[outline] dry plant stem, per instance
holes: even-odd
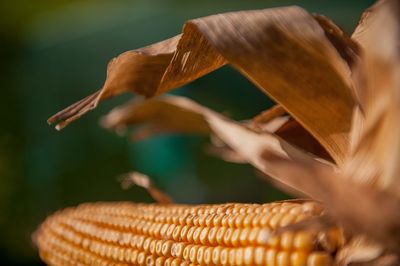
[[[97,102],[99,98],[100,92],[100,91],[97,92],[85,98],[56,114],[49,118],[47,121],[50,124],[60,121],[61,121],[56,127],[57,130],[60,130],[66,126],[71,122],[79,118],[84,114],[89,111],[93,109],[97,106]]]
[[[282,231],[278,237],[274,232],[285,226],[321,215],[322,207],[317,203],[310,201],[289,201],[267,204],[230,204],[190,206],[172,204],[168,205],[121,203],[104,203],[86,204],[59,212],[48,218],[41,226],[36,236],[41,256],[46,262],[56,266],[61,265],[174,265],[259,265],[327,266],[333,265],[334,254],[341,244],[342,238],[340,231],[334,228],[318,231]],[[319,242],[325,235],[326,242]]]
[[[145,188],[151,196],[155,201],[161,204],[169,204],[174,203],[173,199],[169,195],[158,188],[156,186],[148,176],[144,174],[137,172],[131,172],[131,173],[124,175],[121,184],[124,189],[127,189],[133,185],[136,185]]]

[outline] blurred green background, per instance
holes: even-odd
[[[193,203],[237,201],[242,202],[265,202],[287,197],[259,179],[250,166],[225,163],[205,153],[203,148],[208,142],[207,137],[195,136],[168,136],[156,138],[139,143],[133,143],[99,127],[98,119],[114,106],[128,100],[133,95],[124,95],[103,104],[96,110],[61,132],[57,132],[45,123],[49,116],[77,100],[100,88],[104,79],[107,62],[119,53],[165,39],[179,33],[185,20],[220,12],[247,9],[254,9],[295,4],[302,6],[312,12],[324,14],[332,18],[348,32],[352,31],[362,11],[371,4],[373,0],[313,1],[204,0],[200,1],[94,1],[50,0],[34,1],[28,0],[4,1],[0,2],[0,79],[1,83],[0,126],[0,265],[42,265],[31,240],[31,234],[42,220],[57,209],[89,201],[114,200],[151,201],[146,192],[139,188],[122,191],[117,176],[132,170],[140,171],[151,176],[159,186],[172,195],[178,202]],[[191,98],[205,105],[227,114],[236,119],[246,119],[271,106],[271,101],[238,73],[227,66],[180,89],[177,93]]]

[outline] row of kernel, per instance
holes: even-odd
[[[266,245],[277,247],[280,242],[280,246],[285,249],[298,248],[313,248],[316,237],[314,234],[302,232],[293,233],[289,232],[283,234],[279,242],[279,238],[271,236],[271,230],[265,228],[261,229],[257,227],[251,228],[242,228],[210,227],[178,226],[166,224],[160,228],[146,231],[143,235],[139,235],[127,232],[122,232],[94,226],[89,224],[84,226],[79,223],[71,227],[73,230],[104,241],[127,246],[134,246],[143,244],[147,236],[151,237],[175,240],[197,244],[210,245],[240,246],[255,245]],[[55,230],[61,235],[72,234],[59,225],[54,225]],[[82,238],[77,235],[74,241],[79,244]]]
[[[213,246],[217,245],[238,247],[236,246],[263,245],[267,245],[271,247],[287,250],[295,249],[309,251],[315,247],[316,239],[316,234],[309,232],[285,232],[279,237],[273,236],[270,230],[266,229],[254,228],[235,229],[220,227],[215,227],[211,228],[205,227],[183,227],[189,230],[174,231],[182,234],[172,239],[178,242],[182,241],[187,243],[207,245]],[[90,237],[117,244],[134,247],[145,250],[153,245],[157,242],[163,242],[163,240],[158,240],[149,236],[137,235],[122,232],[118,232],[123,238],[117,236],[113,230],[111,234],[107,229],[100,229],[89,232],[84,232]],[[83,247],[87,246],[88,238],[83,237],[59,225],[54,225],[53,228],[57,233],[66,237],[76,244],[82,244]],[[107,237],[109,235],[112,237]]]
[[[162,244],[164,252],[157,253],[158,255],[180,257],[191,262],[209,266],[211,262],[219,266],[218,262],[222,265],[252,265],[253,262],[256,265],[275,265],[271,263],[283,262],[283,265],[305,265],[304,261],[310,262],[306,265],[327,265],[330,260],[330,256],[325,253],[313,253],[312,256],[307,257],[307,253],[300,251],[290,253],[286,251],[279,251],[274,249],[256,248],[235,248],[207,247],[196,245],[187,245],[175,243],[171,241],[165,241],[159,240],[158,242]],[[126,249],[111,245],[103,244],[103,252],[98,251],[99,255],[115,261],[125,261],[129,263],[137,263],[142,266],[146,260],[148,265],[153,265],[149,262],[156,261],[155,256],[151,257],[144,251],[140,252],[136,250]],[[85,262],[92,261],[97,257],[90,256],[83,252],[77,253],[74,247],[63,246],[62,250],[78,258],[86,258]],[[96,245],[91,245],[90,251],[96,252]],[[170,258],[169,261],[174,261],[176,264],[181,261]],[[59,244],[63,242],[59,238],[56,242]],[[326,264],[315,264],[322,261]],[[144,243],[142,247],[147,247]],[[263,260],[265,264],[262,264]]]
[[[125,203],[97,203],[83,204],[78,207],[78,209],[86,213],[94,211],[98,211],[102,213],[123,216],[129,216],[133,214],[138,214],[155,213],[153,212],[162,213],[182,213],[187,212],[188,209],[193,209],[193,207],[186,205],[177,205],[173,204],[169,205],[145,204],[140,204],[127,202]]]
[[[292,202],[282,202],[258,205],[260,204],[231,204],[209,205],[190,206],[186,205],[165,205],[147,204],[119,203],[117,209],[114,202],[113,204],[98,203],[94,205],[82,205],[77,208],[87,212],[93,211],[93,206],[98,214],[98,212],[115,215],[126,216],[138,215],[141,216],[152,216],[156,213],[165,214],[199,214],[222,213],[228,214],[235,213],[248,214],[252,213],[279,212],[285,213],[290,212],[294,214],[305,212],[308,212],[314,214],[319,214],[321,211],[321,206],[317,203],[309,201],[311,202],[304,202],[300,203]]]
[[[133,242],[135,242],[135,238],[142,238],[146,236],[168,239],[173,239],[179,241],[181,238],[180,234],[181,232],[180,228],[176,228],[174,225],[154,223],[148,223],[144,224],[144,228],[140,227],[135,228],[132,232],[118,231],[118,230],[102,227],[90,223],[86,223],[81,221],[76,221],[72,223],[66,220],[58,226],[58,224],[52,225],[59,230],[64,230],[59,226],[63,225],[71,229],[80,233],[88,235],[94,238],[97,238],[103,241],[118,243],[121,245],[129,245]]]
[[[331,265],[332,259],[327,253],[319,252],[314,252],[310,255],[302,251],[296,251],[292,252],[269,249],[258,247],[237,248],[207,247],[196,245],[182,245],[181,247],[176,243],[169,242],[172,258],[168,252],[163,254],[165,256],[159,257],[150,255],[143,251],[132,250],[115,247],[107,252],[103,256],[114,261],[131,263],[135,265],[179,265],[183,264],[183,260],[187,262],[196,263],[200,265],[280,265],[303,266]],[[84,252],[75,252],[75,257],[80,258],[84,258],[84,262],[89,264],[94,262],[99,258]],[[69,254],[73,254],[72,247],[63,246],[61,249]],[[57,241],[58,245],[63,242]]]
[[[196,245],[185,245],[182,256],[184,260],[201,265],[231,265],[255,265],[260,266],[264,265],[269,266],[277,265],[298,266],[328,266],[332,264],[332,258],[327,252],[315,252],[309,253],[302,251],[292,251],[292,252],[273,249],[269,249],[262,247],[231,248],[221,247],[208,247]]]
[[[106,244],[96,241],[92,241],[89,247],[90,253],[83,249],[80,249],[75,246],[69,244],[69,243],[56,236],[52,236],[46,238],[51,240],[50,241],[53,251],[55,247],[56,254],[64,254],[73,259],[77,259],[77,261],[72,262],[72,265],[76,265],[80,262],[84,262],[84,265],[111,265],[111,262],[118,262],[121,266],[123,262],[135,265],[149,265],[184,266],[193,266],[196,264],[192,264],[177,257],[171,257],[174,251],[170,249],[175,249],[172,244],[172,241],[158,241],[163,243],[161,250],[157,255],[148,253],[149,250],[142,251],[129,249],[130,248],[122,248],[118,246]],[[47,249],[41,242],[42,249],[45,250]],[[103,259],[101,264],[99,261],[101,257],[107,260]],[[95,254],[97,255],[92,255],[91,253]]]
[[[108,244],[93,240],[89,241],[89,245],[83,248],[80,248],[70,244],[66,241],[62,240],[61,236],[54,235],[51,239],[52,239],[51,244],[55,245],[57,251],[63,252],[69,255],[73,260],[75,258],[80,260],[80,261],[84,260],[85,265],[110,265],[116,263],[127,263],[135,265],[155,265],[155,257],[145,252],[147,251],[142,251],[135,249],[134,250],[127,248],[125,248],[115,245]],[[107,262],[102,264],[98,263],[99,258],[105,258],[102,260]]]
[[[97,244],[101,242],[97,242],[87,238],[83,238],[82,245],[78,246],[72,240],[68,238],[64,235],[59,235],[57,232],[50,229],[48,233],[53,235],[49,238],[53,241],[52,245],[63,245],[61,249],[64,252],[66,252],[71,255],[71,258],[81,258],[85,257],[98,258],[104,258],[110,261],[114,260],[118,258],[119,250],[119,246],[105,245],[104,244],[103,249],[100,249],[100,245]],[[78,250],[81,253],[77,254]],[[93,252],[96,250],[98,252]]]
[[[78,210],[82,210],[86,213],[91,211],[95,213],[107,213],[112,215],[131,216],[153,216],[155,213],[167,215],[171,214],[214,214],[219,213],[230,214],[234,213],[241,214],[262,213],[277,212],[298,214],[299,213],[304,213],[319,214],[321,209],[320,205],[314,202],[306,202],[301,204],[297,203],[292,203],[285,202],[281,203],[273,203],[260,205],[254,204],[233,204],[211,205],[202,205],[194,207],[183,205],[168,205],[164,206],[160,205],[145,205],[124,203],[124,205],[118,205],[118,209],[111,204],[101,204],[87,205],[84,209],[79,205]]]
[[[173,242],[169,240],[160,240],[149,237],[139,236],[136,242],[133,242],[131,247],[125,247],[113,244],[105,243],[92,239],[84,237],[82,243],[81,248],[89,250],[101,256],[105,256],[111,259],[117,260],[123,258],[125,254],[129,254],[133,251],[132,256],[137,257],[134,255],[141,251],[152,254],[162,256],[171,256],[173,252],[171,249],[173,245]],[[74,238],[75,238],[74,234],[65,229],[61,233],[56,227],[49,230],[54,230],[54,234],[60,234],[69,241],[75,244]],[[133,246],[134,250],[131,250]]]
[[[105,259],[90,253],[64,240],[56,235],[52,234],[49,232],[44,234],[46,241],[39,240],[39,244],[44,251],[46,250],[49,252],[44,252],[41,254],[44,258],[54,256],[54,254],[57,254],[59,258],[64,257],[65,259],[63,265],[105,265],[103,266],[113,264]]]
[[[110,216],[95,214],[91,216],[87,215],[76,219],[87,222],[96,223],[107,226],[120,228],[128,230],[144,230],[140,233],[148,234],[145,230],[151,228],[151,226],[160,226],[160,224],[169,224],[195,226],[205,226],[210,227],[214,226],[233,227],[269,227],[274,229],[280,226],[284,226],[312,217],[312,215],[301,213],[296,215],[291,213],[271,213],[247,214],[218,214],[209,214],[199,215],[187,214],[179,216],[168,216],[158,215],[152,220],[145,220],[140,217],[128,219],[129,218],[117,218]],[[74,218],[70,218],[71,224]]]
[[[222,266],[231,265],[229,266],[238,265],[253,265],[260,266],[264,265],[269,266],[277,265],[298,266],[328,266],[332,264],[332,258],[328,253],[322,252],[317,252],[309,253],[302,251],[295,251],[291,252],[261,247],[231,248],[221,247],[208,247],[196,245],[188,245],[184,248],[183,255],[183,259],[192,263],[196,263],[200,265],[224,265]]]

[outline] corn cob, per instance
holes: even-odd
[[[319,242],[322,232],[288,231],[278,236],[272,233],[278,228],[313,217],[321,215],[322,209],[319,204],[309,201],[290,201],[266,204],[232,204],[210,205],[168,205],[121,203],[100,203],[84,204],[77,207],[63,210],[49,217],[40,227],[35,235],[41,258],[50,265],[191,265],[228,265],[311,266],[332,265],[334,251],[341,243],[340,237],[329,237],[329,248]]]

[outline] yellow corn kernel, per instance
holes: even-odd
[[[280,266],[290,266],[290,257],[289,252],[285,251],[281,251],[277,253],[276,258],[276,264]]]
[[[331,256],[325,252],[314,252],[310,254],[307,261],[307,266],[327,266],[332,265],[332,256]]]
[[[254,263],[256,266],[260,266],[264,265],[265,256],[266,252],[266,249],[263,247],[256,247],[254,251],[254,255],[252,259],[253,261],[254,259]]]
[[[294,251],[290,256],[291,265],[294,266],[306,266],[307,264],[307,262],[308,254],[304,252],[300,251]]]

